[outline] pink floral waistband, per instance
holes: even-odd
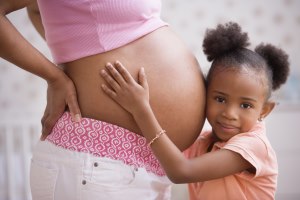
[[[69,150],[88,153],[95,156],[111,158],[111,159],[123,161],[125,164],[139,168],[145,168],[147,171],[163,177],[165,173],[151,150],[147,145],[145,138],[126,129],[112,124],[97,120],[88,118],[82,118],[81,122],[74,122],[71,120],[71,116],[69,112],[65,112],[55,125],[51,133],[47,138],[47,140],[58,146]]]

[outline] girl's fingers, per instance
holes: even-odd
[[[139,83],[144,89],[148,91],[148,84],[146,75],[143,67],[142,67],[139,72],[139,78],[138,76],[139,82]]]
[[[118,84],[122,86],[123,85],[125,84],[125,80],[124,79],[117,69],[110,63],[107,63],[106,66],[106,68],[110,73],[113,78],[114,79],[116,80]]]
[[[101,75],[108,84],[110,86],[111,86],[114,91],[116,91],[120,89],[120,85],[119,84],[115,79],[111,77],[112,76],[105,71],[106,70],[101,70]]]
[[[101,87],[104,92],[110,97],[115,100],[115,99],[117,96],[116,92],[115,92],[109,88],[104,84],[102,84]]]
[[[116,61],[115,64],[115,66],[118,71],[121,75],[124,80],[129,83],[135,82],[135,81],[132,76],[128,71],[122,64],[120,61]]]

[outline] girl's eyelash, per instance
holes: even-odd
[[[218,102],[218,103],[222,103],[226,102],[226,101],[225,97],[219,96],[214,96],[214,98],[213,96],[214,100]],[[249,103],[241,103],[240,106],[242,109],[248,109],[253,108],[253,105]]]
[[[225,98],[224,98],[220,96],[217,96],[213,98],[215,99],[215,100],[219,102],[221,102],[225,101]]]
[[[253,105],[248,103],[242,103],[241,106],[242,108],[246,108],[244,107],[246,104],[247,108],[245,109],[253,108]]]
[[[243,109],[248,109],[253,108],[253,105],[249,103],[243,103],[239,106]],[[219,96],[215,96],[214,99],[215,100],[219,103],[224,103],[226,101],[224,97]]]

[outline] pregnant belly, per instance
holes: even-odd
[[[133,76],[136,80],[138,71],[140,67],[144,67],[146,72],[150,90],[150,103],[159,122],[173,142],[182,150],[191,145],[201,131],[204,121],[205,91],[202,73],[196,59],[178,38],[169,28],[165,27],[157,30],[148,35],[125,46],[106,53],[91,56],[65,64],[64,70],[73,80],[77,90],[80,107],[82,112],[82,116],[104,121],[126,128],[138,134],[142,133],[130,114],[103,93],[100,87],[104,81],[99,75],[100,70],[104,68],[105,63],[117,60],[121,61]]]

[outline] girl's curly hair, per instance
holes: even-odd
[[[268,65],[271,69],[273,73],[272,74],[272,80],[273,84],[272,85],[272,89],[275,90],[279,88],[283,83],[285,83],[289,74],[289,67],[288,56],[283,50],[276,47],[270,44],[265,45],[262,43],[255,48],[255,52],[257,53],[265,59]]]
[[[269,91],[278,89],[283,83],[285,83],[289,74],[289,68],[288,55],[281,49],[269,44],[261,44],[256,47],[254,52],[246,47],[250,45],[249,41],[248,34],[242,31],[240,26],[236,23],[230,22],[223,25],[218,25],[216,29],[207,29],[203,44],[203,50],[207,57],[208,61],[213,61],[212,65],[207,76],[207,85],[210,81],[212,73],[216,67],[246,67],[260,72],[264,71],[267,77],[269,86]]]
[[[219,24],[216,29],[209,29],[206,31],[206,35],[203,42],[203,50],[204,52],[207,56],[208,61],[211,61],[220,56],[234,50],[247,47],[250,43],[248,42],[249,38],[247,33],[242,33],[241,27],[236,23],[230,22],[224,25],[220,24]]]

